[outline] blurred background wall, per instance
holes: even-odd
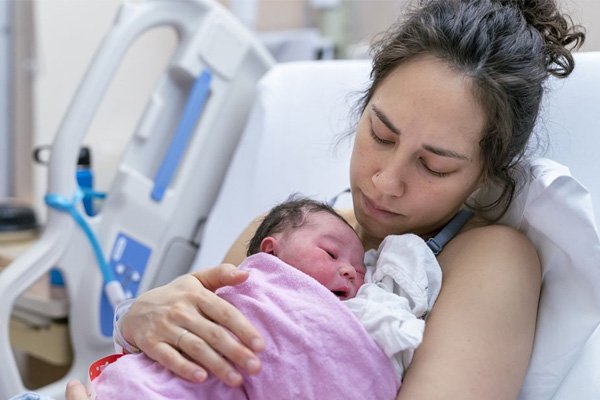
[[[10,87],[1,86],[12,94],[9,106],[6,140],[0,139],[0,178],[0,198],[16,197],[35,206],[43,216],[42,198],[46,187],[46,167],[32,164],[31,152],[34,147],[51,143],[75,90],[103,37],[109,29],[120,4],[120,0],[3,0],[8,17],[0,20],[1,25],[11,24],[4,32],[13,32]],[[366,57],[368,45],[373,36],[392,23],[407,5],[410,0],[256,0],[218,0],[237,14],[276,52],[283,43],[302,42],[318,45],[320,53],[313,53],[314,57],[331,58]],[[149,94],[175,44],[175,34],[167,29],[160,29],[143,35],[129,52],[111,86],[84,143],[91,147],[97,189],[106,190],[114,174],[117,162]],[[561,7],[569,12],[575,21],[587,27],[588,35],[583,51],[600,50],[600,0],[559,0]],[[279,56],[282,61],[293,59],[293,54],[282,52]],[[0,43],[0,52],[7,51]]]

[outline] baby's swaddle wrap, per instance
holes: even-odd
[[[153,399],[179,398],[184,399],[254,399],[259,400],[278,399],[394,399],[400,383],[390,360],[369,335],[358,320],[338,298],[315,280],[268,254],[260,253],[248,258],[239,268],[251,270],[249,280],[238,286],[221,288],[217,293],[233,304],[248,318],[261,333],[266,343],[265,351],[259,354],[262,364],[261,373],[251,376],[244,375],[244,385],[239,388],[230,388],[212,376],[203,384],[194,384],[177,377],[141,354],[122,357],[113,364],[109,365],[95,381],[97,400],[138,398]]]
[[[355,298],[344,301],[345,305],[355,314],[369,334],[392,360],[397,374],[401,378],[412,359],[415,350],[421,342],[425,325],[424,318],[430,310],[440,291],[442,274],[436,258],[423,239],[413,234],[387,236],[377,250],[368,251],[365,256],[365,263],[367,267],[366,283],[360,288]]]

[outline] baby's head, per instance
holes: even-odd
[[[271,209],[258,228],[248,247],[248,255],[264,252],[274,255],[286,263],[313,277],[341,299],[347,299],[355,296],[358,289],[364,282],[365,267],[363,263],[364,249],[359,237],[351,226],[327,204],[304,198],[293,198]]]

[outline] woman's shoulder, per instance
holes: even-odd
[[[459,391],[466,387],[479,398],[489,397],[499,389],[510,389],[504,384],[498,384],[498,371],[506,371],[507,366],[511,366],[506,380],[516,387],[521,381],[529,359],[533,341],[541,282],[539,263],[534,247],[524,235],[510,227],[499,225],[481,226],[470,224],[446,245],[438,257],[443,273],[442,289],[428,319],[423,342],[417,351],[406,382],[417,392],[422,390],[416,385],[431,381],[430,376],[436,376],[442,383],[455,382],[457,376],[454,372],[458,368],[464,378],[454,388]],[[468,378],[475,375],[488,378],[474,382]]]
[[[455,271],[472,272],[477,271],[481,273],[485,272],[491,275],[502,274],[509,274],[521,277],[527,276],[531,279],[537,280],[536,276],[540,277],[540,265],[537,252],[531,241],[524,234],[509,226],[498,224],[482,224],[475,220],[448,243],[438,258],[445,273],[451,273]]]

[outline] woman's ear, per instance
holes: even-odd
[[[260,247],[260,251],[266,253],[276,256],[278,252],[278,242],[276,238],[270,236],[265,238],[261,241]]]

